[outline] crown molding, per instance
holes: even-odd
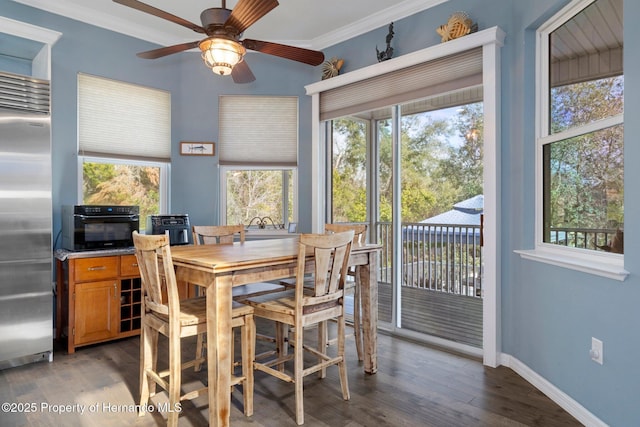
[[[407,0],[401,3],[370,15],[368,15],[357,21],[336,30],[315,38],[309,43],[312,49],[320,50],[326,48],[387,25],[391,22],[396,21],[422,11],[436,6],[450,0]]]
[[[178,40],[173,36],[169,36],[164,32],[141,26],[133,26],[130,21],[120,19],[110,16],[99,14],[89,6],[78,6],[70,7],[69,4],[48,0],[12,0],[12,1],[85,23],[105,29],[154,43],[164,46],[177,44],[192,41],[195,37]]]
[[[12,0],[18,3],[109,30],[154,43],[163,46],[167,46],[192,41],[194,37],[181,39],[177,39],[161,31],[147,27],[132,25],[130,21],[99,14],[89,6],[76,6],[70,7],[67,3],[48,0]],[[347,40],[411,15],[433,7],[450,0],[407,0],[401,3],[370,15],[365,16],[361,19],[336,30],[310,40],[269,40],[274,42],[312,49],[320,50]]]

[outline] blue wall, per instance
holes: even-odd
[[[299,204],[301,209],[311,205],[311,176],[304,171],[310,171],[311,157],[311,98],[305,95],[304,86],[320,78],[320,69],[258,53],[250,53],[246,60],[256,77],[256,81],[249,84],[235,85],[230,78],[215,77],[204,65],[198,53],[186,53],[176,59],[178,63],[178,89],[172,99],[174,106],[172,124],[175,137],[172,161],[172,211],[188,212],[194,223],[218,223],[218,158],[197,158],[181,156],[176,152],[178,140],[193,141],[216,141],[218,133],[218,96],[240,94],[297,96],[299,100],[300,127],[299,132]],[[301,214],[299,222],[301,230],[310,232],[311,226],[309,210]]]
[[[634,220],[639,217],[640,195],[634,188],[640,180],[640,169],[633,166],[640,157],[640,148],[632,136],[638,134],[639,120],[628,120],[640,113],[640,51],[633,46],[639,32],[636,18],[640,15],[640,2],[625,1],[625,118],[625,164],[625,218],[625,268],[631,273],[625,282],[621,282],[522,259],[513,250],[534,248],[535,170],[535,29],[567,4],[569,0],[506,1],[502,0],[452,0],[443,4],[395,23],[394,56],[440,43],[434,28],[445,22],[452,11],[467,11],[478,23],[480,29],[499,25],[507,34],[502,52],[501,177],[502,183],[501,274],[502,352],[517,359],[607,424],[614,426],[640,426],[640,410],[638,406],[640,391],[640,334],[637,329],[640,324],[640,280],[638,273],[640,245],[633,236],[640,236],[640,222]],[[382,48],[388,28],[384,27],[324,50],[326,55],[346,58],[344,72],[375,63],[375,45]],[[604,365],[595,364],[589,357],[592,336],[604,341]]]
[[[454,11],[465,10],[478,22],[480,29],[499,26],[508,34],[502,52],[502,139],[501,143],[502,199],[502,272],[502,351],[520,361],[603,421],[612,426],[640,426],[640,411],[637,407],[640,391],[640,309],[640,280],[637,269],[640,247],[634,236],[640,236],[640,196],[633,186],[640,181],[640,168],[634,168],[634,159],[640,159],[640,148],[632,136],[640,134],[640,121],[628,119],[625,126],[626,192],[625,257],[629,278],[620,282],[521,259],[513,250],[533,248],[534,242],[534,94],[535,28],[570,1],[566,0],[451,0],[432,9],[395,22],[394,57],[440,43],[435,29]],[[6,0],[0,0],[0,13],[5,16],[62,32],[63,36],[53,49],[53,72],[54,226],[59,231],[60,204],[76,204],[77,173],[76,142],[76,73],[84,72],[168,90],[172,92],[172,212],[189,212],[195,222],[216,222],[218,218],[218,181],[217,158],[195,158],[178,156],[179,140],[217,140],[217,97],[222,94],[266,94],[299,96],[300,102],[300,223],[302,232],[310,230],[311,180],[310,174],[311,106],[302,86],[319,80],[319,69],[257,54],[247,57],[258,81],[247,85],[236,85],[211,75],[195,53],[186,53],[155,61],[137,60],[134,53],[152,48],[150,44],[26,7]],[[640,112],[640,52],[632,46],[639,31],[635,17],[640,16],[640,2],[625,1],[625,38],[629,47],[625,50],[625,116],[633,118]],[[324,50],[326,55],[346,58],[343,73],[376,63],[375,48],[383,49],[387,30],[386,26]],[[604,366],[590,361],[588,352],[592,335],[604,341]],[[94,46],[100,46],[101,57],[91,56]]]
[[[299,137],[299,163],[301,171],[310,170],[311,152],[310,126],[311,100],[305,93],[304,86],[319,79],[320,69],[253,52],[246,56],[257,81],[246,85],[235,85],[231,79],[214,76],[204,65],[198,53],[187,52],[152,61],[136,58],[135,53],[158,47],[149,43],[5,0],[0,0],[0,12],[3,16],[64,33],[52,49],[52,111],[54,236],[61,230],[60,207],[65,204],[76,204],[78,183],[77,150],[77,73],[81,72],[170,91],[172,95],[172,171],[170,212],[175,213],[189,213],[193,223],[218,223],[218,157],[198,158],[179,155],[179,141],[217,141],[218,128],[218,96],[226,94],[256,94],[297,96],[299,100],[300,130]],[[301,172],[299,179],[300,191],[299,206],[311,206],[311,177]],[[18,61],[6,61],[5,71],[20,72],[29,71]],[[311,227],[310,214],[301,214],[299,223],[301,231],[308,231]]]

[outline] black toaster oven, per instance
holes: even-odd
[[[139,206],[88,205],[62,206],[62,245],[65,249],[77,251],[133,247],[132,232],[139,229]]]

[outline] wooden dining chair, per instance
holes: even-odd
[[[240,223],[239,225],[221,225],[217,226],[203,225],[192,225],[193,240],[195,245],[204,244],[232,244],[235,242],[243,243],[245,240],[245,227]],[[269,282],[257,282],[232,287],[232,297],[234,301],[242,302],[246,298],[283,291],[285,288],[283,285]],[[197,344],[197,351],[196,358],[199,358],[199,354],[204,351],[206,344],[206,334],[203,333],[198,335]],[[259,340],[274,342],[276,338],[263,334],[257,334]],[[272,353],[268,352],[259,354],[257,357],[262,358]],[[196,364],[195,369],[196,371],[200,370],[201,364]]]
[[[362,312],[361,307],[360,284],[356,277],[356,267],[349,267],[348,272],[348,279],[345,284],[345,294],[353,294],[353,336],[355,341],[357,356],[359,361],[364,361],[363,348]],[[327,223],[325,226],[325,233],[337,233],[352,230],[354,234],[353,244],[366,244],[367,228],[367,224],[341,224]],[[336,343],[336,338],[328,339],[326,328],[324,329],[324,338],[328,346]]]
[[[204,361],[202,354],[194,360],[183,362],[181,358],[181,338],[197,335],[206,332],[206,298],[202,297],[183,300],[179,299],[176,277],[171,255],[168,235],[141,235],[134,231],[133,236],[135,251],[140,272],[144,297],[141,323],[140,352],[140,416],[144,415],[150,397],[155,396],[156,384],[168,391],[170,411],[168,415],[167,426],[177,427],[179,412],[174,409],[180,401],[195,398],[207,392],[207,386],[181,395],[181,371]],[[242,385],[244,409],[245,415],[251,416],[253,412],[253,372],[252,363],[254,358],[255,326],[252,307],[234,301],[232,311],[232,327],[241,329],[242,365],[242,374],[232,377],[231,385]],[[168,338],[169,352],[168,370],[157,371],[158,339],[160,333]],[[163,299],[163,288],[166,288],[166,300]]]
[[[347,338],[353,337],[355,343],[357,356],[359,361],[364,361],[362,318],[360,287],[356,277],[356,267],[349,267],[347,275],[348,279],[345,283],[345,295],[352,294],[353,298],[353,334],[347,334]],[[366,243],[366,239],[368,227],[366,224],[341,224],[325,223],[325,233],[335,233],[353,230],[354,234],[353,244],[362,244]],[[326,343],[327,346],[337,344],[337,337],[329,338],[329,334],[326,322],[320,325],[318,340]],[[279,283],[288,288],[294,288],[296,279],[283,279]],[[311,282],[307,280],[304,286],[312,286]]]
[[[332,234],[302,234],[300,238],[297,263],[295,288],[278,293],[249,298],[245,302],[255,308],[255,315],[275,322],[278,330],[293,329],[292,339],[293,353],[284,352],[285,344],[284,333],[277,333],[276,356],[268,360],[254,362],[255,369],[266,373],[284,381],[295,383],[296,421],[298,425],[304,424],[303,377],[323,370],[332,365],[338,365],[342,393],[344,400],[350,400],[345,353],[344,288],[354,231],[347,232]],[[337,352],[336,356],[330,356],[324,343],[319,342],[316,347],[304,343],[304,328],[336,318],[338,323]],[[307,256],[314,256],[313,282],[313,287],[305,286],[305,268]],[[313,355],[314,365],[308,365],[304,360],[305,350]],[[293,370],[289,365],[293,360]]]
[[[243,243],[245,240],[245,231],[244,227],[241,223],[240,225],[202,226],[192,225],[192,231],[194,244],[232,244],[236,241]],[[266,282],[264,283],[253,283],[233,287],[232,294],[234,300],[239,301],[249,297],[259,295],[283,291],[285,287],[279,284]]]
[[[245,227],[240,223],[239,225],[221,225],[217,226],[203,225],[192,225],[192,231],[194,244],[233,244],[236,239],[240,242],[245,242]]]

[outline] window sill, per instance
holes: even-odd
[[[524,259],[545,263],[599,276],[621,281],[625,280],[630,273],[624,269],[622,259],[617,259],[610,256],[583,256],[567,254],[559,251],[554,251],[541,249],[533,250],[515,250],[514,252],[518,254]]]

